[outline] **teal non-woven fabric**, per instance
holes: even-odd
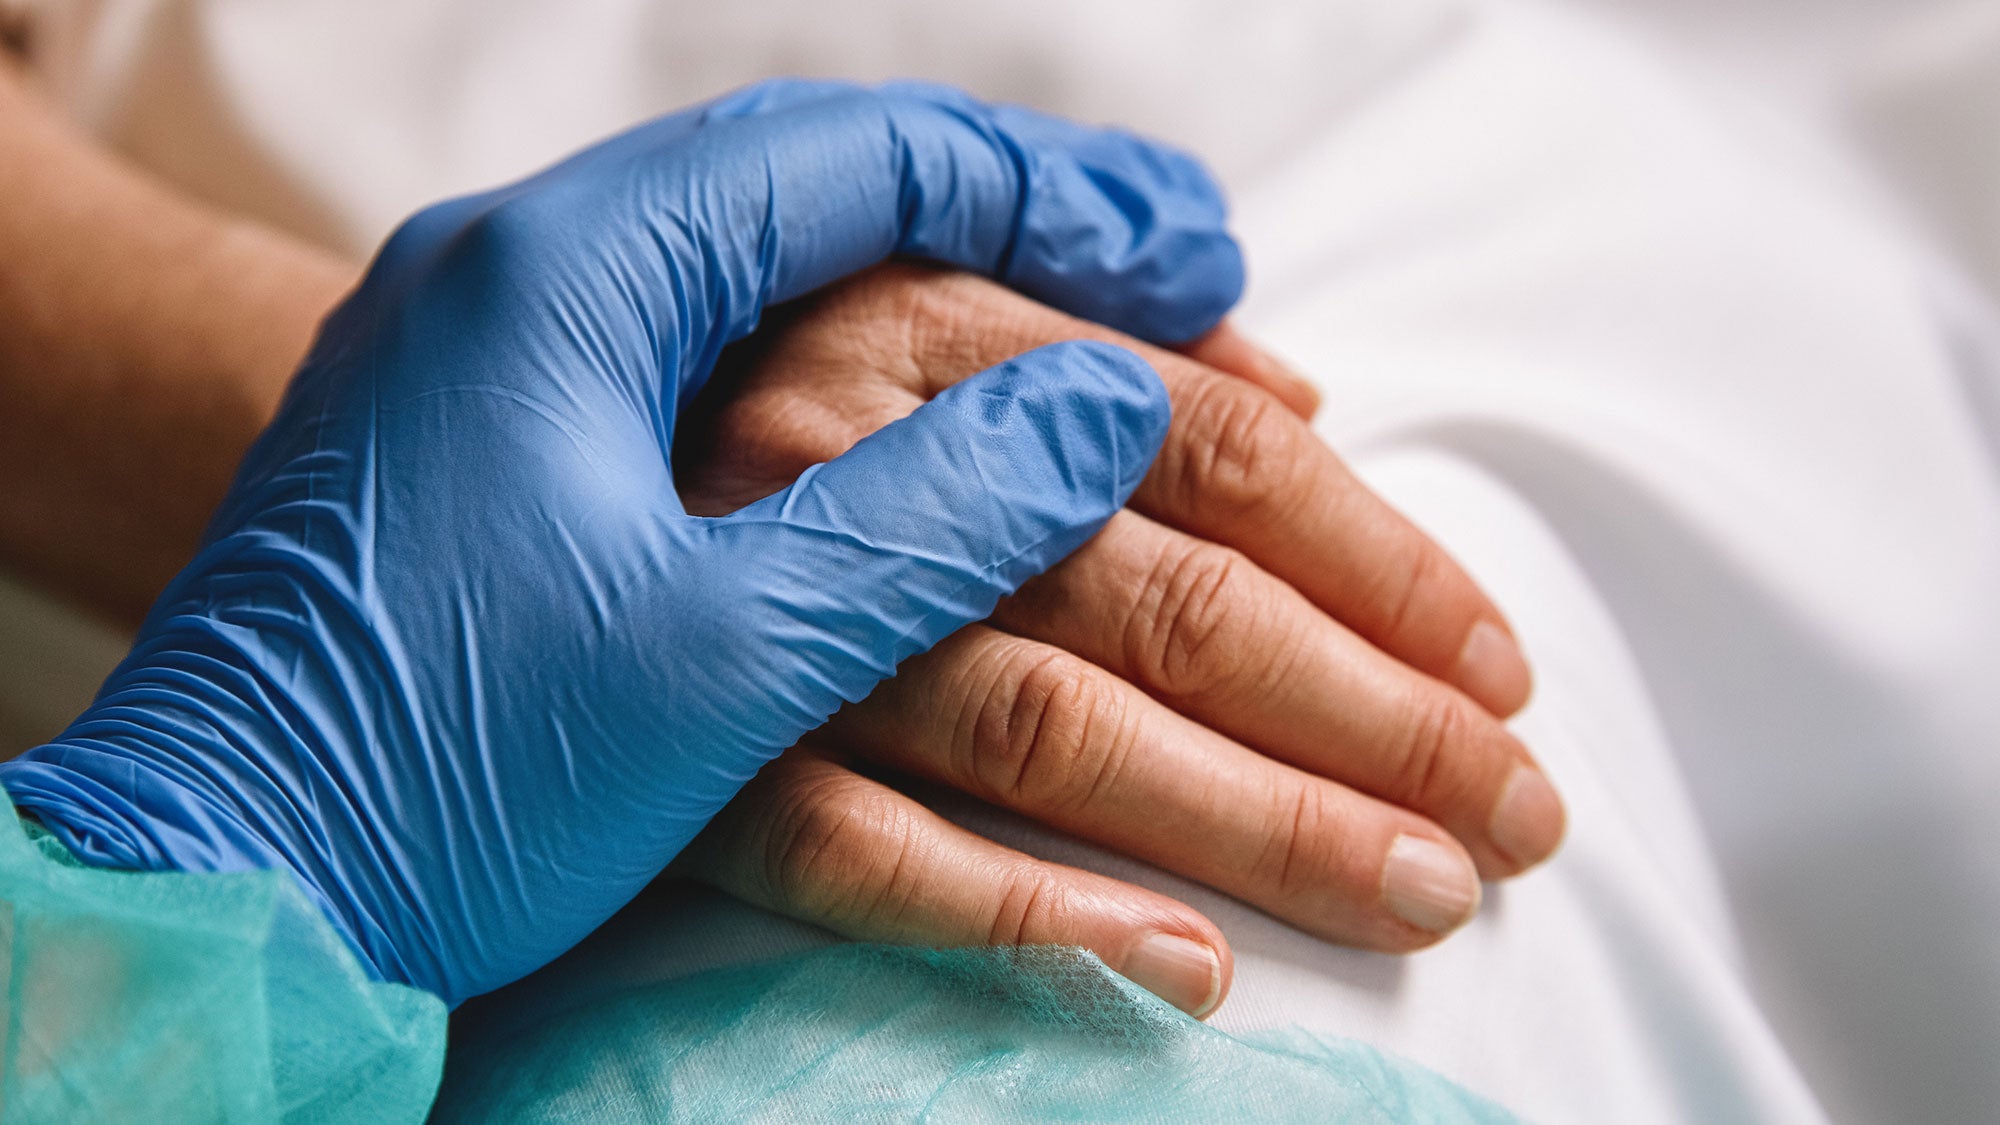
[[[19,820],[0,797],[0,939],[8,1010],[0,1043],[0,1119],[13,1123],[100,1121],[321,1123],[422,1121],[442,1071],[447,1017],[443,1001],[416,988],[373,981],[289,875],[273,871],[226,874],[138,873],[81,866],[40,827]]]
[[[1238,1039],[1194,1021],[1130,984],[1085,951],[1052,946],[934,951],[854,944],[620,991],[525,1020],[481,1027],[476,1005],[460,1014],[447,1055],[445,1004],[431,993],[369,979],[347,946],[289,876],[275,871],[217,874],[128,872],[80,866],[53,837],[6,811],[0,818],[0,935],[8,1010],[0,1045],[0,1117],[7,1121],[393,1122],[440,1121],[697,1122],[744,1121],[1161,1122],[1213,1120],[1484,1123],[1513,1121],[1505,1111],[1422,1068],[1356,1043],[1297,1034]]]
[[[1086,951],[1059,947],[934,950],[848,944],[757,965],[634,987],[525,1020],[481,1022],[477,1006],[458,1014],[435,1121],[516,1120],[568,1122],[1196,1122],[1512,1122],[1508,1112],[1423,1068],[1357,1043],[1297,1033],[1238,1039],[1189,1018],[1116,975]]]

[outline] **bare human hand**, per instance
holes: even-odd
[[[841,286],[764,330],[736,381],[721,380],[699,443],[678,452],[689,511],[720,515],[777,489],[960,379],[1014,354],[1061,339],[1105,339],[1135,349],[1160,371],[1175,404],[1167,443],[1131,506],[1071,558],[1002,604],[990,622],[960,631],[766,769],[686,852],[675,869],[757,903],[861,939],[932,944],[1057,943],[1081,945],[1180,1008],[1205,1016],[1225,995],[1231,963],[1226,940],[1206,917],[1167,896],[1010,850],[950,823],[905,794],[847,767],[854,760],[930,779],[1218,888],[1330,941],[1387,951],[1418,950],[1465,923],[1478,907],[1478,878],[1509,878],[1552,854],[1563,832],[1562,806],[1528,753],[1500,722],[1528,697],[1528,671],[1500,613],[1442,550],[1360,484],[1300,419],[1316,405],[1312,392],[1226,327],[1177,355],[1069,317],[976,278],[896,264]]]

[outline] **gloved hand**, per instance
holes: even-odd
[[[522,183],[421,211],[389,240],[355,294],[332,316],[189,566],[170,585],[95,704],[57,740],[1,767],[0,784],[86,863],[142,869],[288,868],[378,973],[458,1001],[528,973],[580,939],[648,882],[761,765],[884,677],[1084,541],[1127,500],[1161,443],[1169,409],[1157,377],[1133,354],[1105,344],[1059,344],[1023,355],[964,382],[768,499],[719,520],[686,515],[669,466],[677,419],[727,343],[752,331],[763,308],[900,253],[987,273],[1043,300],[1156,341],[1190,338],[1213,326],[1239,293],[1242,269],[1214,186],[1188,158],[1131,138],[976,102],[947,89],[770,83],[620,135]]]

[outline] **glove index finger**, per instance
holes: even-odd
[[[752,656],[779,665],[813,664],[812,674],[790,677],[830,694],[772,709],[815,725],[842,703],[862,697],[903,660],[992,611],[998,600],[1081,545],[1124,505],[1161,447],[1170,413],[1163,386],[1147,363],[1127,350],[1097,342],[1070,342],[1036,349],[964,381],[830,461],[813,467],[789,488],[714,522],[712,546],[751,571],[770,619],[746,622],[771,651]],[[801,731],[768,731],[774,747],[789,744]]]

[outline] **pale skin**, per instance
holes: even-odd
[[[1500,723],[1527,700],[1529,675],[1499,611],[1443,552],[1359,484],[1303,424],[1318,402],[1309,387],[1228,326],[1178,353],[1142,346],[973,278],[893,265],[845,284],[760,333],[726,395],[711,396],[705,442],[685,450],[690,510],[716,514],[771,491],[957,380],[1035,345],[1086,336],[1126,342],[1155,363],[1175,402],[1169,442],[1130,508],[1076,555],[1002,604],[992,621],[957,634],[765,770],[678,862],[675,871],[856,938],[944,945],[1017,942],[1081,944],[1183,1009],[1206,1015],[1225,995],[1232,964],[1225,935],[1187,905],[1117,880],[1027,857],[952,825],[905,795],[848,767],[864,763],[934,780],[1212,885],[1328,940],[1395,952],[1431,945],[1472,915],[1480,878],[1507,878],[1546,858],[1562,836],[1562,810],[1530,756]],[[100,150],[49,112],[0,64],[0,481],[0,563],[119,620],[133,621],[185,558],[324,315],[359,276],[355,264],[176,194]]]

